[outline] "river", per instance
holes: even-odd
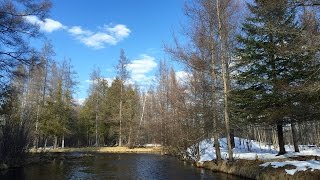
[[[220,173],[214,173],[210,171],[196,168],[188,163],[179,161],[171,157],[152,154],[94,154],[94,156],[88,157],[54,160],[48,163],[37,164],[31,165],[21,168],[10,169],[5,172],[0,172],[0,179],[3,180],[26,179],[35,180],[48,180],[77,179],[122,179],[127,180],[131,179],[142,180],[165,180],[170,179],[174,180],[213,179],[222,179],[237,180],[241,178]]]

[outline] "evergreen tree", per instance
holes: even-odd
[[[257,0],[252,4],[247,5],[252,15],[246,18],[246,22],[242,25],[243,35],[238,38],[240,46],[237,52],[240,59],[237,64],[238,75],[237,76],[237,85],[234,98],[237,109],[235,112],[236,116],[242,118],[245,122],[258,125],[276,125],[280,150],[279,154],[286,153],[284,146],[283,129],[283,125],[298,120],[296,112],[297,106],[303,106],[303,100],[307,94],[303,94],[296,90],[305,85],[306,81],[314,72],[314,67],[312,67],[312,56],[315,54],[307,51],[304,45],[302,34],[302,30],[298,25],[296,21],[296,11],[295,7],[291,6],[289,0],[282,0],[278,1],[274,0],[267,1],[263,0]]]
[[[129,63],[129,59],[126,57],[125,52],[123,49],[121,49],[118,64],[116,68],[117,68],[117,76],[121,82],[120,89],[120,93],[119,110],[119,146],[122,146],[122,112],[123,98],[124,84],[129,77],[129,73],[127,69],[127,67]]]

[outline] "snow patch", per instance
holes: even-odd
[[[298,171],[305,171],[309,169],[312,171],[316,170],[320,170],[320,161],[314,160],[310,160],[306,161],[293,161],[275,162],[267,162],[263,164],[259,165],[265,167],[266,167],[270,165],[274,168],[282,167],[288,165],[292,165],[296,167],[297,168],[291,169],[285,169],[286,173],[292,175],[293,175]]]
[[[299,145],[300,152],[298,153],[294,152],[294,147],[291,145],[286,145],[285,148],[287,152],[286,154],[279,156],[275,156],[278,154],[278,150],[272,145],[259,142],[252,140],[241,138],[235,137],[235,147],[233,150],[234,159],[238,159],[255,160],[257,159],[266,161],[262,164],[260,166],[266,167],[270,165],[274,168],[282,167],[286,165],[292,165],[296,167],[293,169],[285,169],[287,174],[294,175],[298,171],[305,171],[309,169],[312,171],[316,170],[320,170],[320,161],[316,160],[300,161],[294,161],[272,162],[267,162],[269,160],[282,159],[290,157],[307,156],[320,156],[320,150],[318,147],[311,145]],[[216,159],[214,144],[214,138],[209,138],[203,140],[187,149],[187,152],[190,158],[200,163],[207,161],[211,161]],[[219,139],[221,155],[223,159],[228,159],[228,155],[227,140],[226,138]]]
[[[320,149],[316,147],[305,145],[299,145],[300,152],[298,153],[294,152],[294,147],[291,145],[286,145],[285,148],[287,152],[286,154],[279,156],[275,156],[278,154],[278,150],[272,145],[251,140],[237,137],[235,137],[235,148],[233,149],[233,153],[234,159],[241,159],[254,160],[258,159],[261,160],[282,159],[290,157],[294,157],[311,155],[320,157]],[[216,159],[214,144],[214,138],[209,138],[203,140],[187,149],[187,152],[190,158],[198,162],[210,161]],[[219,139],[221,155],[223,159],[228,159],[227,138],[221,138]]]

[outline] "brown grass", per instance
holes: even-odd
[[[127,147],[85,147],[83,148],[66,148],[62,149],[62,148],[53,149],[45,150],[45,152],[86,152],[109,153],[152,153],[159,154],[162,152],[162,148],[158,147],[152,148],[131,148],[131,149]],[[43,152],[43,150],[39,150],[31,149],[30,152]]]
[[[310,171],[312,170],[302,171],[297,172],[293,175],[286,174],[285,169],[289,169],[294,168],[289,165],[282,167],[278,168],[274,168],[270,166],[263,168],[265,167],[258,166],[263,163],[262,161],[244,160],[238,160],[232,163],[225,161],[217,162],[211,161],[200,164],[198,162],[197,166],[203,168],[218,172],[222,172],[224,173],[231,174],[243,177],[247,179],[271,180],[284,180],[282,179],[289,180],[320,180],[320,171],[318,170]]]
[[[162,149],[163,148],[156,147],[158,148],[134,148],[130,149],[127,147],[103,147],[98,149],[98,152],[107,153],[161,153]]]

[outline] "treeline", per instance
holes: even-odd
[[[80,111],[80,121],[81,133],[77,138],[82,138],[81,145],[88,146],[96,145],[97,146],[105,145],[112,146],[120,146],[124,145],[132,147],[138,143],[136,140],[140,136],[139,132],[141,127],[140,119],[142,112],[141,111],[142,101],[141,103],[142,96],[137,86],[127,83],[129,76],[126,66],[130,63],[123,49],[121,51],[117,67],[117,77],[112,82],[108,82],[104,76],[103,78],[99,69],[99,68],[94,69],[91,74],[90,81],[91,85],[86,99]]]
[[[23,64],[19,63],[13,73],[15,74],[9,82],[5,95],[3,95],[4,102],[1,109],[2,131],[1,139],[3,143],[1,149],[3,154],[10,153],[14,153],[15,150],[9,148],[18,148],[10,146],[11,143],[16,143],[20,146],[31,147],[46,146],[50,143],[55,148],[60,144],[64,148],[64,140],[65,136],[69,135],[76,117],[76,105],[73,98],[76,84],[75,75],[69,60],[64,60],[59,63],[51,58],[53,51],[51,44],[46,44],[39,56],[33,56],[29,64]],[[62,142],[58,143],[58,136]],[[15,127],[18,129],[16,133]]]
[[[117,76],[109,82],[96,67],[90,75],[90,85],[88,96],[82,105],[76,103],[73,96],[77,85],[76,75],[69,60],[58,61],[54,59],[54,48],[47,42],[39,53],[29,46],[28,39],[41,36],[37,27],[26,22],[23,16],[34,15],[45,18],[51,5],[47,1],[39,2],[30,0],[15,2],[20,4],[18,9],[12,1],[6,1],[0,5],[1,20],[0,77],[1,81],[0,162],[8,162],[24,154],[30,147],[38,148],[52,147],[111,146],[123,146],[134,147],[148,143],[161,144],[173,153],[186,157],[186,149],[203,139],[227,137],[228,141],[229,159],[232,160],[233,136],[238,136],[272,144],[279,148],[279,154],[286,153],[284,145],[289,143],[295,145],[295,150],[299,151],[299,144],[320,145],[319,117],[320,107],[320,39],[319,2],[311,0],[300,1],[294,0],[258,0],[247,4],[234,0],[217,1],[213,0],[199,0],[187,1],[184,9],[187,20],[182,28],[182,40],[173,36],[174,44],[165,46],[166,53],[186,67],[184,73],[176,72],[165,59],[161,61],[152,87],[146,88],[130,83],[130,75],[127,68],[130,61],[122,49],[116,66]],[[221,159],[219,140],[214,142],[217,158]]]
[[[294,144],[295,151],[299,151],[299,144],[320,145],[319,126],[320,99],[319,92],[320,69],[319,5],[317,1],[295,1],[291,0],[267,1],[258,0],[246,4],[246,10],[239,1],[228,0],[226,1],[196,0],[186,2],[185,13],[188,19],[182,28],[184,39],[181,44],[178,37],[174,37],[174,45],[167,45],[165,49],[173,58],[184,64],[189,74],[189,78],[182,84],[184,95],[180,100],[181,104],[174,113],[183,114],[183,120],[179,121],[180,126],[189,125],[187,129],[174,127],[174,131],[182,131],[183,138],[178,138],[168,145],[173,146],[185,144],[179,148],[185,149],[192,144],[196,144],[201,138],[210,137],[216,139],[227,136],[228,144],[229,161],[233,159],[232,150],[234,146],[232,137],[236,135],[245,138],[258,140],[279,147],[279,154],[286,153],[285,144]],[[219,142],[215,140],[216,159],[221,159]],[[166,112],[171,113],[173,105],[168,100]],[[175,118],[170,118],[169,128],[175,122]],[[167,95],[172,93],[169,89]],[[245,18],[241,19],[245,13]]]
[[[48,60],[45,56],[50,56],[50,48],[47,46],[42,53],[37,52],[29,43],[30,39],[41,37],[38,27],[29,23],[25,20],[26,16],[34,15],[42,19],[47,17],[51,4],[49,1],[36,1],[29,0],[25,1],[1,1],[0,10],[0,62],[0,116],[0,163],[14,163],[24,158],[25,153],[29,146],[32,140],[38,141],[40,134],[39,128],[42,124],[44,118],[40,113],[40,107],[42,110],[44,101],[49,101],[49,99],[43,99],[44,95],[52,94],[51,102],[54,102],[53,96],[55,91],[49,91],[49,78],[51,81],[49,74]],[[57,65],[53,70],[58,71]],[[46,77],[46,83],[42,78]],[[62,89],[62,82],[59,87]],[[42,131],[45,135],[48,132]],[[36,131],[36,123],[38,127]]]

